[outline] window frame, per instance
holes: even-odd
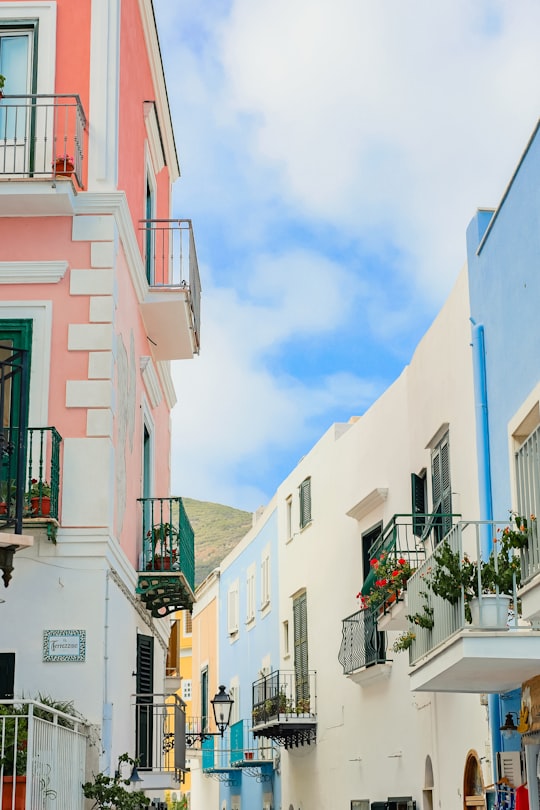
[[[310,525],[312,521],[312,503],[311,480],[311,476],[307,476],[301,483],[299,486],[299,508],[300,506],[299,523],[300,529],[303,529]]]

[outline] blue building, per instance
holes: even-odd
[[[218,642],[220,653],[220,678],[234,700],[231,724],[223,739],[212,738],[203,745],[202,769],[205,774],[214,776],[220,780],[220,808],[235,810],[239,808],[262,808],[266,810],[280,806],[281,798],[279,767],[279,751],[271,740],[254,737],[252,731],[252,685],[279,666],[278,543],[277,510],[274,501],[261,513],[255,513],[255,526],[220,565],[220,585]]]
[[[528,535],[527,545],[520,551],[522,618],[532,624],[533,631],[540,627],[540,549],[536,517],[540,511],[540,136],[537,126],[497,209],[478,211],[467,231],[470,300],[475,368],[481,514],[483,520],[509,520],[509,511],[514,513],[510,519],[523,525]],[[523,667],[522,688],[490,701],[493,750],[500,751],[508,744],[500,738],[498,730],[510,712],[520,721],[521,738],[515,736],[513,748],[522,748],[527,767],[531,807],[538,807],[537,759],[540,749],[538,733],[540,728],[534,709],[540,687],[540,660],[536,665],[536,676],[531,676],[537,656],[530,644],[530,661],[516,661],[516,677]]]

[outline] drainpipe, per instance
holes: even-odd
[[[102,730],[101,739],[102,747],[101,768],[104,773],[112,773],[111,769],[112,727],[112,704],[109,703],[109,607],[110,599],[110,571],[107,569],[105,582],[104,609],[103,648],[104,667],[103,665],[103,703]]]
[[[471,317],[472,329],[472,340],[477,441],[480,519],[487,521],[493,520],[492,486],[490,458],[487,391],[484,334],[484,327],[480,324],[476,324]],[[495,755],[502,750],[502,738],[500,730],[501,720],[501,711],[499,694],[489,694],[488,699],[488,713],[491,738],[493,782],[496,778],[495,771]],[[492,549],[492,532],[481,532],[481,551],[483,559],[488,559]]]

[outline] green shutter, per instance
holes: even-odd
[[[433,452],[432,457],[432,477],[433,511],[434,514],[438,513],[449,516],[452,511],[451,486],[449,451],[449,438],[447,433]],[[445,517],[439,519],[438,523],[433,524],[436,528],[436,542],[438,542],[451,530],[452,522],[451,517]]]
[[[422,536],[426,521],[425,515],[426,511],[425,492],[425,478],[412,473],[411,478],[412,509],[413,519],[413,534],[418,537]]]
[[[294,657],[296,701],[303,699],[309,699],[308,650],[307,609],[307,596],[305,592],[297,596],[293,601],[294,639]]]
[[[300,484],[300,528],[303,528],[311,522],[311,478],[307,478]]]

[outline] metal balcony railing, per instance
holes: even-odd
[[[85,779],[85,770],[88,741],[88,727],[83,720],[33,700],[1,700],[0,705],[0,805],[3,809],[24,807],[28,810],[42,810],[49,807],[68,808],[72,810],[83,810],[84,799],[81,787]]]
[[[156,288],[173,287],[188,289],[190,296],[190,305],[197,348],[200,344],[200,308],[201,286],[195,242],[192,224],[190,219],[148,219],[141,221],[140,227],[143,232],[143,258],[149,285]]]
[[[386,633],[377,630],[377,613],[367,608],[358,611],[343,620],[342,627],[342,638],[341,645],[338,655],[338,659],[342,666],[344,675],[348,675],[356,671],[373,665],[386,663]]]
[[[84,135],[87,124],[86,117],[79,96],[75,94],[32,94],[27,96],[4,95],[0,102],[0,180],[21,177],[27,178],[42,177],[74,176],[79,187],[83,188]]]
[[[429,614],[431,627],[423,627],[414,622],[410,625],[415,635],[411,645],[409,658],[412,665],[443,643],[453,635],[472,626],[467,618],[470,599],[475,594],[482,594],[487,590],[492,591],[491,585],[487,586],[481,564],[475,567],[475,580],[467,590],[458,584],[456,598],[451,601],[435,593],[429,584],[440,565],[434,554],[430,554],[407,582],[408,616]],[[482,559],[482,548],[488,548],[492,539],[500,540],[502,527],[508,525],[503,522],[488,521],[464,522],[455,525],[445,538],[451,552],[456,555],[461,569],[466,561],[476,563]],[[516,575],[514,573],[511,600],[514,606],[518,605]],[[494,557],[495,570],[499,570],[498,553]],[[519,614],[513,609],[513,621],[517,623]],[[498,542],[494,545],[498,552]],[[518,556],[519,552],[514,550],[514,554]],[[499,593],[498,586],[495,593]]]
[[[19,508],[22,518],[50,517],[58,519],[59,515],[60,466],[60,449],[62,438],[54,427],[28,428],[25,432],[25,438],[20,436],[20,431],[18,427],[3,430],[5,446],[0,467],[0,528],[18,524]],[[22,479],[18,473],[19,466],[18,453],[26,454],[26,478]]]
[[[194,533],[180,496],[165,498],[139,498],[142,508],[142,550],[141,571],[159,571],[182,572],[192,590],[194,589],[195,572]]]
[[[381,534],[370,549],[370,559],[379,559],[382,553],[394,558],[405,558],[413,571],[425,558],[426,543],[431,539],[434,547],[444,534],[460,516],[456,514],[417,514],[395,514],[386,526],[381,529]],[[376,570],[370,570],[365,578],[362,590],[363,595],[370,592],[377,577]]]
[[[299,674],[292,671],[276,670],[252,683],[252,721],[254,726],[280,719],[284,720],[307,717],[316,718],[316,671]]]
[[[255,737],[249,728],[248,720],[239,720],[227,729],[222,737],[209,737],[201,743],[202,757],[202,767],[203,771],[235,769],[249,766],[256,767],[267,766],[272,767],[274,762],[275,746],[272,741]]]
[[[185,759],[185,704],[177,695],[153,694],[141,693],[133,696],[135,711],[136,739],[135,757],[138,761],[138,767],[141,771],[173,773],[176,781],[180,781],[182,772],[186,770]]]

